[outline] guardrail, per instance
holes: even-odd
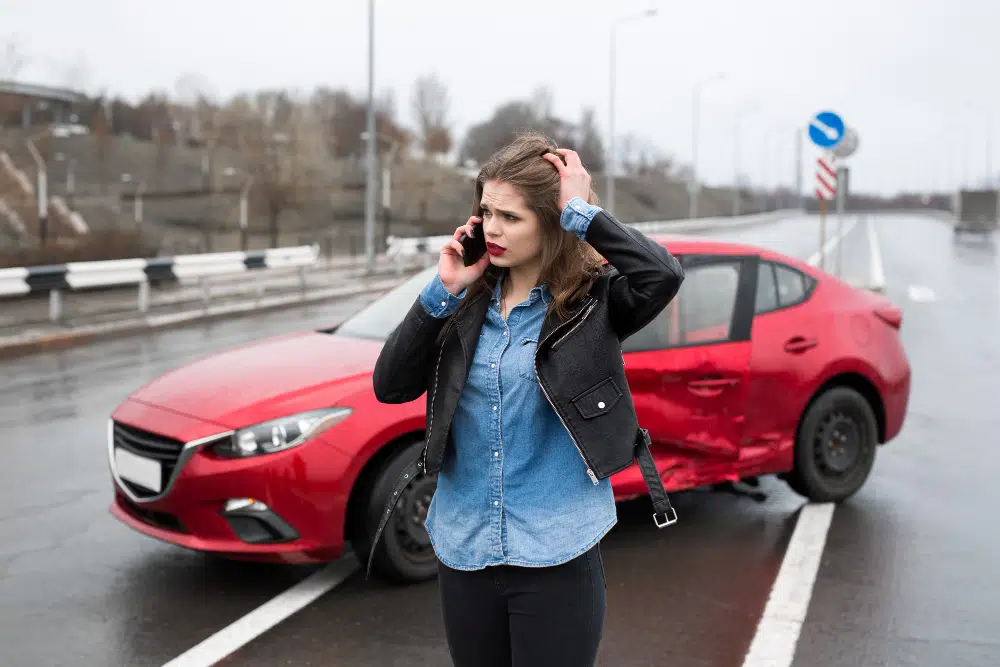
[[[763,223],[802,213],[799,209],[789,209],[739,216],[727,216],[626,223],[623,223],[645,234],[670,233],[682,233],[700,229],[744,226]],[[437,254],[447,241],[451,239],[450,234],[420,237],[404,237],[388,236],[387,241],[387,256],[397,258],[423,254]]]
[[[319,245],[270,249],[256,252],[231,252],[196,254],[159,258],[79,262],[62,265],[0,269],[0,298],[48,292],[49,298],[49,320],[57,323],[62,317],[62,293],[68,291],[134,285],[138,287],[137,306],[140,313],[148,313],[150,296],[150,283],[179,281],[250,272],[263,269],[297,268],[303,288],[306,282],[305,269],[317,264],[319,259]],[[206,292],[204,297],[207,302],[210,295]]]

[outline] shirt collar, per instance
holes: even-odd
[[[540,298],[544,304],[548,305],[552,302],[553,298],[548,288],[547,283],[544,282],[539,285],[533,287],[529,294],[529,304],[536,298]],[[499,307],[500,303],[501,291],[502,283],[507,273],[503,271],[499,276],[493,292],[492,304]]]

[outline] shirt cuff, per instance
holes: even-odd
[[[434,279],[425,286],[420,294],[420,300],[427,313],[436,318],[445,318],[449,316],[457,309],[467,292],[467,288],[462,290],[459,295],[455,296],[448,292],[440,278],[439,274],[435,274]]]
[[[561,213],[560,223],[563,229],[574,233],[581,239],[585,239],[586,233],[592,220],[596,214],[602,208],[587,203],[581,197],[574,197],[568,203]]]

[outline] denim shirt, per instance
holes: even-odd
[[[438,559],[453,569],[472,570],[500,564],[541,567],[561,564],[591,549],[618,521],[610,478],[594,483],[586,472],[586,466],[571,437],[542,392],[534,370],[534,356],[543,319],[552,297],[544,283],[532,289],[528,299],[510,310],[506,323],[500,314],[500,280],[497,284],[479,337],[470,372],[452,422],[451,437],[425,523]],[[428,314],[444,318],[455,311],[465,294],[450,295],[437,275],[421,292],[420,299]],[[583,238],[598,208],[574,198],[561,214],[561,226]]]

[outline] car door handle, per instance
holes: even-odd
[[[706,379],[693,380],[688,383],[688,386],[693,389],[703,390],[722,389],[726,387],[735,386],[740,382],[740,378],[704,378]]]
[[[802,336],[794,336],[784,343],[784,351],[791,353],[801,353],[818,345],[818,340],[815,338],[806,338]]]

